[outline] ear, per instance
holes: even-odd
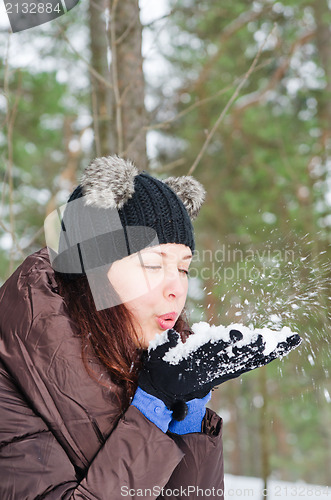
[[[206,192],[204,188],[201,183],[191,176],[183,176],[179,177],[170,177],[162,181],[166,184],[176,193],[183,203],[191,219],[194,220],[197,216],[204,201],[205,200]]]
[[[115,155],[113,156],[103,157],[93,160],[83,173],[80,184],[85,197],[85,204],[105,209],[114,208],[120,209],[132,196],[134,192],[134,177],[139,174],[138,170],[130,160],[126,160]]]

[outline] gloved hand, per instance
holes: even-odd
[[[170,348],[177,346],[180,339],[180,334],[173,329],[167,330],[167,340],[154,348],[143,352],[142,360],[143,366],[138,378],[138,386],[146,392],[163,401],[168,409],[173,410],[173,418],[177,420],[183,420],[187,414],[188,408],[184,403],[190,399],[201,398],[207,395],[209,390],[202,388],[198,391],[197,383],[195,375],[193,371],[195,363],[190,360],[184,360],[184,362],[177,365],[170,364],[162,359],[164,355],[168,352]],[[195,391],[192,397],[189,395]],[[187,393],[187,398],[184,397]]]
[[[186,417],[187,410],[183,404],[191,399],[202,398],[214,387],[226,381],[237,377],[246,372],[267,364],[276,358],[287,354],[301,343],[302,339],[296,334],[292,334],[276,343],[276,347],[271,350],[266,341],[261,334],[244,335],[238,330],[231,330],[227,339],[221,338],[214,338],[204,343],[201,337],[196,337],[197,345],[195,345],[195,334],[189,336],[186,343],[182,343],[179,333],[170,328],[166,341],[143,353],[143,366],[138,379],[138,385],[145,391],[162,400],[169,409],[173,411],[173,419],[182,420]]]

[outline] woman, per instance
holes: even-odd
[[[162,182],[144,172],[139,173],[133,164],[115,156],[94,160],[85,171],[80,184],[70,196],[61,220],[58,242],[54,246],[54,218],[50,217],[45,224],[48,246],[29,256],[0,289],[0,423],[0,500],[47,499],[120,499],[126,496],[133,498],[223,498],[222,420],[216,413],[205,407],[213,387],[244,372],[265,364],[299,344],[299,336],[293,336],[266,354],[262,336],[246,344],[240,331],[232,330],[228,341],[214,339],[195,346],[188,356],[179,357],[177,362],[167,362],[166,357],[171,351],[196,342],[185,320],[184,308],[188,287],[188,271],[195,247],[191,221],[198,213],[205,196],[204,188],[192,177],[170,178]]]
[[[156,335],[174,327],[184,339],[190,333],[183,312],[188,287],[187,274],[194,250],[194,237],[190,217],[196,217],[204,198],[204,188],[192,177],[170,178],[168,184],[139,171],[129,162],[113,156],[96,160],[86,169],[80,184],[71,195],[64,214],[58,252],[46,247],[28,257],[2,287],[0,296],[1,336],[0,387],[1,409],[0,500],[45,498],[118,499],[125,497],[162,498],[201,497],[203,489],[214,489],[214,497],[223,498],[222,420],[212,410],[204,408],[210,393],[187,402],[186,417],[180,421],[175,421],[170,410],[162,400],[137,387],[142,354]]]

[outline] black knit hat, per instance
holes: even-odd
[[[70,279],[83,275],[89,270],[108,264],[150,246],[166,243],[176,243],[188,246],[194,254],[195,249],[194,234],[191,220],[196,217],[205,198],[205,191],[202,185],[191,176],[173,177],[160,181],[143,170],[140,174],[132,162],[115,156],[96,158],[86,169],[80,183],[72,193],[65,208],[61,224],[62,226],[57,254],[51,255],[53,268]]]

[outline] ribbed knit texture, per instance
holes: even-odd
[[[84,196],[83,188],[79,185],[73,192],[68,201],[63,218],[64,222],[62,227],[67,233],[61,232],[59,247],[59,256],[55,261],[58,271],[65,273],[71,278],[84,274],[86,270],[114,262],[114,253],[117,260],[151,245],[151,233],[158,237],[158,244],[173,243],[187,245],[193,253],[195,248],[194,233],[190,217],[182,201],[169,186],[145,172],[142,172],[134,178],[134,193],[120,210],[81,206],[78,210],[70,202],[78,200]],[[117,212],[123,229],[113,228],[118,231],[112,235],[112,220],[110,214],[114,215],[114,210]],[[64,236],[68,240],[69,231],[73,244],[68,250]],[[71,261],[75,261],[73,275],[67,272]],[[112,256],[105,255],[107,248],[111,248]],[[138,229],[138,227],[150,228],[156,232]],[[107,233],[100,236],[102,226]],[[83,242],[83,251],[79,246]],[[82,252],[84,258],[79,258]],[[61,253],[64,264],[61,263]],[[74,253],[74,259],[69,255]],[[136,228],[135,233],[131,228]],[[122,239],[126,244],[121,244]],[[99,232],[95,231],[98,226]]]

